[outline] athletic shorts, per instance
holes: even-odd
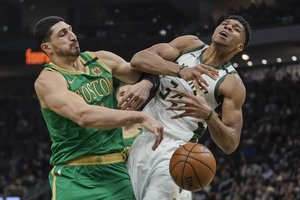
[[[127,163],[129,174],[131,178],[133,185],[134,192],[137,200],[168,200],[179,199],[180,193],[179,187],[175,184],[170,175],[169,170],[169,162],[172,155],[177,148],[181,145],[187,143],[182,140],[176,138],[165,134],[164,138],[158,147],[154,152],[151,148],[154,143],[154,139],[153,134],[146,132],[139,137],[134,141]],[[191,192],[186,191],[185,194],[186,196],[186,192],[191,194]]]
[[[71,166],[61,165],[55,166],[49,174],[49,180],[52,192],[52,200],[135,200],[130,178],[128,174],[126,166],[124,162],[120,162],[112,164],[92,165],[76,166]]]

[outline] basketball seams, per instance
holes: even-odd
[[[189,158],[199,162],[205,166],[210,170],[213,175],[214,175],[214,170],[212,168],[211,169],[209,165],[202,161],[195,158],[191,156],[189,156]]]
[[[188,150],[188,154],[186,156],[185,162],[183,168],[181,176],[182,185],[184,185],[184,179],[185,181],[184,176],[184,174],[186,166],[186,165],[188,162],[187,161],[191,152],[192,152],[193,148],[195,148],[195,147],[197,143],[195,143],[195,145],[189,150],[185,147],[187,146],[183,146],[183,147],[187,152]],[[193,167],[192,168],[194,171]]]
[[[210,170],[213,175],[214,175],[214,170],[207,165],[206,163],[191,156],[182,154],[174,154],[174,156],[182,156],[186,157],[185,160],[183,160],[179,161],[174,164],[173,165],[171,169],[171,171],[174,169],[177,164],[182,162],[186,163],[188,158],[192,159],[199,162],[205,166]],[[201,153],[205,153],[207,152],[203,152]],[[183,169],[184,171],[184,168]]]
[[[182,186],[183,184],[184,178],[183,178],[186,165],[187,161],[189,157],[190,151],[187,156],[186,154],[186,157],[184,161],[184,166],[183,167],[181,181],[182,179]]]
[[[216,162],[214,157],[211,151],[204,146],[198,143],[189,143],[182,145],[174,151],[170,160],[169,167],[170,174],[175,183],[181,188],[186,189],[192,191],[196,191],[200,190],[209,185],[213,178],[215,174],[216,166]]]
[[[201,188],[199,190],[203,188],[202,183],[201,185],[201,180],[199,180],[199,178],[197,174],[195,168],[194,170],[193,164],[192,166],[189,162],[185,162],[190,165],[191,169],[192,169],[197,181],[199,184]],[[184,175],[184,170],[183,173]]]
[[[188,148],[184,145],[182,146],[186,151],[191,152],[192,152],[192,150],[196,147],[198,143],[195,143],[193,147],[189,149],[186,149]],[[187,144],[191,144],[193,143],[189,143]]]
[[[174,164],[173,165],[170,171],[171,173],[173,170],[179,163],[184,162],[186,161],[181,160],[179,161]]]

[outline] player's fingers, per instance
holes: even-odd
[[[163,128],[160,128],[154,132],[155,134],[155,141],[152,147],[152,150],[155,151],[158,146],[161,142],[163,138]]]
[[[184,97],[191,98],[195,95],[193,95],[191,94],[183,91],[176,88],[171,88],[171,91],[180,95]]]
[[[134,102],[131,106],[131,109],[134,110],[138,110],[141,106],[143,102],[143,100],[142,99],[138,99],[138,100]]]
[[[122,104],[120,103],[118,107],[122,110],[126,110],[128,107],[127,103],[125,102],[127,101],[123,102]]]
[[[129,102],[127,101],[131,100],[132,96],[132,93],[128,92],[125,92],[123,95],[123,97],[122,95],[119,101],[119,105],[124,105],[122,104]]]
[[[208,91],[208,83],[203,79],[205,82],[205,83],[197,78],[195,76],[195,79],[194,79],[198,84],[201,90],[202,89],[206,91]]]
[[[128,105],[133,105],[135,102],[136,101],[138,100],[138,97],[134,96],[131,96],[126,99],[128,100],[126,100]]]
[[[194,85],[196,90],[196,95],[204,96],[203,95],[203,94],[200,87],[199,82],[198,84],[197,80],[193,80]]]
[[[194,79],[197,80],[198,84],[202,87],[208,86],[208,84],[206,80],[204,79],[200,73],[196,73],[195,75],[194,73]]]
[[[202,68],[203,69],[207,71],[204,71],[204,74],[206,74],[211,77],[211,78],[215,80],[216,79],[218,78],[219,71],[216,69],[210,66],[208,66],[204,64],[200,64],[200,65]]]
[[[171,119],[176,119],[181,118],[187,116],[186,112],[183,112],[183,113],[176,115],[172,116]]]
[[[166,98],[166,101],[173,102],[171,103],[183,104],[188,103],[187,99],[183,98],[176,98],[178,99],[172,98]]]
[[[180,111],[181,110],[185,110],[185,108],[180,106],[169,106],[171,107],[167,107],[166,110],[175,110]]]
[[[122,105],[126,102],[126,99],[122,97],[121,96],[118,102],[118,107],[120,107],[121,109]]]
[[[189,107],[189,105],[185,105],[183,106],[172,106],[165,108],[166,110],[181,111],[189,112],[193,112],[198,108],[193,107]]]

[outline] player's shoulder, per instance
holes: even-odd
[[[241,97],[245,96],[246,90],[245,86],[242,80],[238,74],[239,73],[230,73],[232,74],[228,74],[222,83],[221,83],[219,92],[220,92],[225,96],[232,96],[230,97],[237,96]]]
[[[115,58],[113,57],[118,56],[112,52],[104,50],[99,50],[97,51],[90,51],[91,53],[100,58],[104,59]]]
[[[44,69],[40,72],[40,73],[36,79],[34,83],[35,88],[37,88],[44,87],[48,85],[53,85],[50,83],[61,83],[62,81],[66,82],[66,81],[60,73],[54,70]]]
[[[121,65],[125,65],[123,64],[129,65],[129,63],[123,59],[123,58],[112,52],[103,50],[99,50],[101,51],[91,52],[98,57],[101,62],[111,69],[113,69],[119,67]]]
[[[176,38],[170,43],[175,46],[177,46],[180,50],[181,48],[182,52],[186,52],[199,47],[203,46],[205,43],[198,38],[200,37],[193,35],[184,35]]]
[[[113,60],[117,61],[120,60],[124,60],[121,57],[116,54],[112,52],[103,50],[99,50],[99,51],[90,52],[93,54],[103,61],[104,59],[104,61],[107,60],[113,61]]]
[[[41,79],[51,79],[60,77],[64,77],[59,72],[50,68],[44,68],[40,73],[37,78],[36,80]]]

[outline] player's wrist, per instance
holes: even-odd
[[[147,79],[144,79],[140,81],[141,86],[147,89],[147,87],[150,91],[152,89],[154,85],[151,81]]]
[[[181,65],[178,69],[176,73],[176,76],[180,78],[182,78],[181,74],[180,74],[182,71],[186,66],[185,65]]]
[[[208,112],[207,118],[204,119],[204,121],[209,122],[211,120],[213,113],[214,112],[212,108],[211,107],[209,114]]]
[[[144,81],[148,82],[150,85],[151,83],[151,85],[150,89],[152,90],[156,90],[158,87],[160,83],[160,80],[158,75],[149,74],[147,73],[143,73],[141,78],[141,82]]]

